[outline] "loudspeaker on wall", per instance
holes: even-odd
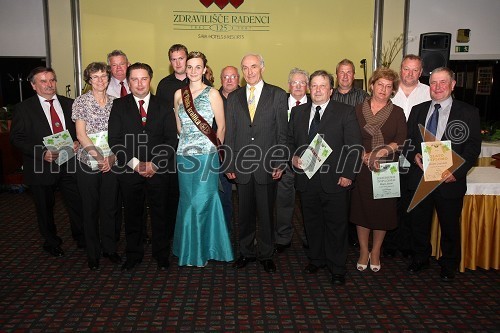
[[[423,61],[423,69],[422,76],[429,76],[433,69],[440,67],[447,67],[449,62],[451,42],[451,34],[443,32],[430,32],[428,33],[420,34],[419,54]]]

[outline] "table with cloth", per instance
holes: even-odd
[[[490,156],[500,153],[500,141],[483,141],[481,145],[481,150],[480,154],[478,158],[477,166],[483,167],[486,166],[492,166],[493,164],[494,159]]]
[[[485,269],[500,269],[500,169],[492,167],[474,167],[469,172],[467,178],[467,190],[464,200],[461,218],[461,248],[462,256],[460,266],[460,272],[464,272],[466,268],[474,270],[478,267]],[[434,212],[432,227],[431,240],[433,250],[432,255],[439,259],[441,253],[440,248],[440,230],[436,212]]]

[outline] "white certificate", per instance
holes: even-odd
[[[317,133],[313,140],[300,157],[302,161],[302,167],[305,173],[310,180],[314,175],[320,168],[332,152],[331,147],[322,139],[324,138]]]
[[[443,141],[437,141],[423,142],[421,143],[422,151],[422,159],[424,175],[424,181],[441,181],[442,177],[442,173],[450,168],[453,164],[453,160],[450,140]]]
[[[47,149],[53,151],[59,151],[59,156],[54,162],[59,165],[61,165],[66,162],[71,158],[75,156],[73,148],[74,143],[72,138],[67,129],[59,133],[44,137],[43,142]]]
[[[106,131],[102,131],[97,133],[87,135],[99,153],[104,157],[105,157],[109,156],[113,154],[109,146],[108,141],[108,132]],[[90,166],[93,170],[97,170],[98,168],[98,164],[96,160],[91,156],[89,154],[89,158]]]
[[[373,195],[374,199],[380,199],[400,197],[400,182],[398,166],[399,162],[393,162],[389,163],[381,163],[378,171],[372,171],[372,177]]]

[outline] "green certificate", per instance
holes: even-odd
[[[106,131],[102,131],[97,133],[87,135],[99,153],[104,157],[106,157],[112,155],[112,152],[109,146],[108,141],[108,132]],[[92,157],[89,154],[89,158],[90,166],[93,170],[97,170],[98,168],[98,164],[96,160]]]
[[[442,181],[442,173],[453,165],[453,162],[451,146],[451,140],[446,140],[444,141],[437,141],[423,142],[421,143],[422,151],[422,159],[424,175],[424,181]]]
[[[59,156],[54,162],[59,165],[61,165],[68,161],[71,158],[75,156],[73,148],[73,139],[67,129],[59,133],[44,137],[43,142],[47,149],[53,151],[59,151]]]
[[[398,166],[399,162],[393,162],[389,163],[381,163],[379,171],[372,171],[372,177],[373,195],[374,199],[380,199],[400,197],[400,182]]]
[[[332,150],[328,144],[323,140],[323,137],[318,134],[316,134],[312,141],[300,157],[302,161],[302,167],[305,173],[310,180],[323,164],[332,152]]]

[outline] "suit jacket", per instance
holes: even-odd
[[[446,183],[441,183],[437,189],[446,198],[451,198],[464,197],[466,190],[466,175],[475,163],[480,153],[481,147],[480,122],[479,110],[475,107],[457,100],[453,100],[445,132],[441,140],[451,140],[452,144],[452,150],[463,158],[465,162],[459,169],[453,172],[456,182]],[[428,101],[417,105],[412,108],[408,122],[408,137],[410,141],[410,147],[414,147],[414,150],[410,151],[407,158],[412,164],[409,173],[409,189],[416,190],[424,172],[414,163],[415,154],[421,153],[421,144],[423,140],[420,133],[419,125],[425,126],[426,117],[432,101]],[[449,134],[467,135],[466,139],[453,140]],[[453,130],[453,128],[460,130],[458,132]]]
[[[257,184],[268,184],[273,182],[272,175],[273,168],[284,168],[288,157],[286,149],[287,117],[288,102],[286,92],[278,87],[265,83],[264,84],[252,123],[251,123],[247,101],[246,88],[239,89],[229,94],[227,102],[227,111],[225,144],[228,149],[226,153],[226,161],[229,165],[224,164],[225,172],[235,172],[237,177],[235,181],[242,184],[248,183],[253,173]]]
[[[59,173],[63,169],[67,171],[75,172],[75,158],[71,159],[59,167],[55,162],[49,163],[43,159],[43,153],[47,150],[43,143],[43,137],[48,136],[53,134],[49,123],[45,115],[37,94],[16,105],[13,118],[10,136],[11,144],[22,151],[23,159],[23,174],[25,184],[32,185],[52,185],[57,182]],[[63,110],[66,128],[69,132],[74,140],[77,140],[75,126],[71,118],[73,99],[58,95],[56,95]]]
[[[324,141],[332,148],[332,152],[328,158],[323,164],[322,168],[328,168],[328,172],[322,172],[318,170],[322,188],[326,193],[335,193],[348,189],[337,185],[339,178],[344,177],[353,180],[360,163],[362,154],[362,139],[354,108],[346,104],[330,100],[322,116],[319,128],[317,133],[324,135]],[[288,145],[291,152],[292,156],[300,156],[310,143],[308,137],[310,112],[311,110],[312,102],[293,107],[288,129]],[[302,192],[307,190],[309,179],[303,171],[294,168],[296,175],[295,185],[297,190]]]
[[[127,165],[130,160],[135,157],[142,162],[152,162],[159,168],[156,175],[150,179],[154,182],[157,175],[165,174],[167,171],[167,167],[174,163],[175,148],[177,144],[176,126],[174,112],[166,109],[165,105],[160,105],[158,98],[152,94],[151,95],[147,112],[147,122],[143,127],[139,109],[132,94],[127,95],[127,96],[114,100],[110,115],[108,127],[109,144],[118,161],[118,166],[120,170],[120,177],[126,177],[130,181],[137,181],[143,179],[137,172],[133,172]]]

